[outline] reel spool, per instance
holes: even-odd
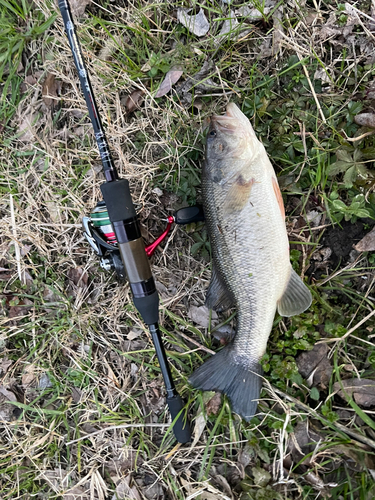
[[[126,279],[126,272],[118,249],[117,242],[113,228],[110,222],[106,206],[104,201],[99,201],[88,217],[83,217],[82,221],[83,229],[83,234],[90,245],[99,258],[100,266],[107,271],[115,271],[118,279],[122,281]]]
[[[103,235],[104,239],[108,244],[116,246],[117,242],[116,238],[111,222],[110,223],[108,212],[104,201],[100,201],[92,211],[90,215],[91,222],[94,228],[95,228]]]

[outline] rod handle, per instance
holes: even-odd
[[[183,411],[184,403],[182,399],[179,395],[176,395],[172,397],[167,397],[167,402],[171,416],[173,421],[178,417],[174,424],[173,429],[174,434],[178,442],[183,444],[191,442],[191,432],[189,423]]]
[[[203,208],[200,204],[196,206],[187,207],[180,209],[174,213],[174,217],[175,223],[180,225],[203,221],[205,220],[204,215]]]

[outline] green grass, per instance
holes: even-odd
[[[229,498],[245,500],[315,499],[319,493],[317,481],[325,484],[321,497],[371,499],[375,484],[370,472],[374,467],[373,411],[333,395],[333,384],[351,377],[374,378],[373,318],[357,327],[351,336],[341,338],[373,310],[374,255],[322,256],[332,229],[342,227],[345,234],[361,222],[365,233],[373,227],[375,215],[374,172],[374,137],[354,122],[357,113],[371,109],[372,101],[366,98],[375,70],[360,47],[364,39],[371,49],[372,41],[359,21],[352,30],[357,62],[353,64],[352,46],[338,30],[331,41],[321,40],[306,16],[311,15],[323,27],[332,11],[336,16],[336,30],[346,27],[348,19],[341,3],[321,4],[320,20],[312,2],[298,9],[285,4],[281,15],[285,34],[281,49],[272,54],[273,10],[265,12],[262,2],[255,2],[262,14],[257,22],[240,17],[239,40],[227,36],[218,43],[216,37],[229,13],[220,1],[200,2],[212,26],[207,37],[197,38],[176,21],[174,9],[183,4],[139,2],[134,6],[110,2],[91,4],[76,24],[105,128],[121,175],[129,179],[147,244],[164,229],[161,219],[183,206],[201,201],[200,173],[204,152],[205,128],[212,113],[221,113],[229,99],[235,101],[250,119],[277,172],[286,208],[293,267],[305,276],[314,297],[313,307],[298,317],[276,319],[263,362],[266,380],[258,415],[248,424],[232,413],[225,396],[212,415],[207,413],[212,395],[192,390],[187,380],[192,371],[222,346],[217,338],[220,327],[235,328],[234,311],[210,319],[208,329],[190,320],[188,313],[191,305],[202,306],[210,277],[208,265],[210,247],[204,223],[177,229],[163,252],[157,252],[153,260],[153,272],[162,289],[161,328],[176,385],[185,400],[196,446],[176,448],[165,405],[162,376],[153,345],[132,304],[129,289],[101,270],[82,236],[80,223],[100,198],[100,162],[60,17],[54,5],[46,0],[31,3],[0,0],[0,87],[1,94],[0,209],[4,227],[0,239],[0,386],[13,394],[16,401],[5,403],[0,399],[0,413],[15,408],[6,423],[0,423],[0,498],[91,498],[112,498],[122,479],[146,498]],[[325,338],[331,338],[333,374],[327,388],[311,387],[298,371],[297,356]],[[304,453],[311,463],[289,458],[293,434],[304,420],[322,439]],[[155,100],[154,95],[169,69],[178,64],[184,67],[184,74],[169,95]],[[211,71],[190,91],[190,99],[176,92],[179,84],[201,69],[206,58],[214,60]],[[42,83],[49,72],[61,85],[54,110],[42,98]],[[144,104],[131,115],[126,113],[124,98],[136,89],[144,89]],[[25,139],[20,133],[20,126],[31,112],[33,135]],[[314,210],[322,218],[317,226],[306,218]],[[76,269],[87,276],[87,285],[74,279]],[[368,15],[369,3],[361,2],[355,6]]]

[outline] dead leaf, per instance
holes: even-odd
[[[265,0],[267,1],[262,3],[262,12],[255,7],[251,7],[247,5],[241,6],[235,11],[237,16],[241,17],[245,17],[252,21],[260,20],[264,19],[264,15],[268,15],[271,11],[275,4],[274,0]]]
[[[0,375],[5,375],[9,368],[13,363],[13,361],[8,359],[6,356],[3,358],[1,358],[0,363]]]
[[[86,8],[91,2],[91,0],[70,0],[70,5],[71,11],[75,17],[79,18],[83,16],[84,13]]]
[[[183,83],[179,84],[176,90],[177,94],[181,96],[184,103],[191,104],[192,100],[192,95],[190,94],[190,90],[194,88],[194,95],[201,94],[207,91],[222,90],[221,86],[215,84],[212,79],[207,76],[215,71],[215,66],[213,61],[206,60],[203,64],[201,69],[191,77],[187,77]]]
[[[133,328],[132,331],[131,329],[127,335],[127,339],[129,340],[133,340],[139,337],[143,334],[143,331],[141,329]]]
[[[353,397],[355,402],[359,405],[367,408],[375,405],[375,380],[367,379],[347,379],[340,382],[336,382],[333,387],[333,390],[338,392],[337,393],[340,397],[347,400],[348,398]]]
[[[233,498],[232,491],[232,490],[226,478],[223,476],[219,474],[215,474],[214,478],[215,480],[222,488],[229,497],[229,498]],[[269,473],[269,475],[271,479],[271,475]]]
[[[329,77],[328,70],[325,68],[323,68],[319,67],[315,72],[313,78],[315,80],[319,80],[323,83],[321,84],[329,84],[331,81]]]
[[[164,491],[160,483],[154,480],[150,486],[144,486],[142,489],[142,493],[147,500],[153,500],[165,498],[164,493]]]
[[[126,500],[130,499],[135,500],[141,500],[141,497],[136,487],[137,486],[130,486],[131,482],[131,475],[129,474],[126,478],[122,480],[116,488],[115,495],[113,495],[112,500]]]
[[[72,401],[73,399],[74,403],[78,403],[81,401],[82,395],[82,391],[75,387],[72,387],[71,391]]]
[[[129,446],[124,445],[121,451],[121,458],[113,458],[108,462],[105,463],[105,467],[108,471],[110,475],[117,475],[122,476],[126,472],[132,471],[137,465],[137,467],[141,466],[144,461],[138,451],[139,450],[134,449]]]
[[[371,231],[364,236],[354,247],[358,252],[360,252],[375,251],[375,226]]]
[[[308,420],[301,422],[299,422],[295,428],[293,433],[290,434],[288,444],[288,449],[291,454],[294,463],[298,463],[302,460],[304,465],[309,465],[311,461],[311,455],[315,450],[317,446],[320,442],[324,441],[323,437],[318,434],[312,429]]]
[[[142,90],[138,89],[131,91],[130,95],[126,96],[124,100],[124,104],[126,111],[128,114],[132,113],[141,106],[145,92]]]
[[[39,380],[39,384],[38,385],[39,389],[43,390],[49,387],[52,387],[53,385],[47,373],[43,373],[40,378]]]
[[[156,98],[161,97],[165,95],[171,90],[172,86],[173,85],[179,80],[183,73],[181,69],[176,67],[168,71],[155,96]]]
[[[78,268],[70,268],[67,274],[69,279],[69,293],[74,297],[76,297],[80,294],[87,289],[88,283],[88,275],[86,271],[82,268],[78,267]]]
[[[58,93],[58,88],[62,89],[61,88],[61,84],[56,79],[54,74],[48,73],[46,78],[43,83],[42,88],[42,95],[45,105],[53,110],[57,102]]]
[[[13,274],[10,269],[4,268],[5,267],[0,267],[0,280],[6,281],[11,278],[12,274]]]
[[[327,344],[316,344],[311,351],[302,352],[296,359],[299,372],[309,383],[310,386],[318,386],[323,389],[327,387],[331,378],[332,370],[331,362],[328,358],[328,353],[329,349]]]
[[[208,328],[209,324],[210,310],[205,306],[196,306],[192,305],[187,313],[189,318],[195,323],[205,328]],[[212,313],[211,319],[217,319],[217,315],[214,310]]]
[[[206,17],[202,8],[201,8],[197,14],[188,14],[194,10],[192,9],[187,9],[179,8],[177,12],[177,18],[179,22],[185,26],[188,30],[194,34],[199,37],[206,35],[210,28],[209,23]]]
[[[217,37],[215,39],[215,43],[221,43],[226,39],[230,39],[238,36],[238,28],[240,24],[238,21],[234,11],[231,10],[227,18],[223,23],[221,30]]]
[[[24,142],[29,142],[33,141],[34,137],[33,127],[34,121],[35,123],[36,115],[32,112],[31,111],[22,116],[21,124],[20,122],[17,132],[19,139],[23,141]]]
[[[360,113],[354,117],[354,120],[357,125],[373,128],[375,128],[375,113]]]
[[[26,367],[22,376],[22,386],[25,390],[26,389],[32,385],[36,378],[34,371],[35,371],[35,367],[32,363]]]
[[[30,309],[33,303],[29,299],[25,298],[18,301],[18,303],[14,305],[10,305],[9,308],[9,313],[8,315],[9,319],[14,319],[12,320],[18,319],[26,315]]]
[[[70,281],[72,281],[74,285],[82,287],[86,287],[88,282],[88,275],[86,271],[85,272],[83,268],[77,267],[79,268],[73,268],[69,269],[68,273],[68,277]]]
[[[206,414],[205,416],[201,410],[200,411],[195,420],[195,422],[193,434],[193,441],[190,448],[194,448],[198,442],[205,428],[206,424],[206,419],[207,421]]]
[[[47,200],[45,203],[46,206],[51,219],[54,222],[59,222],[60,220],[60,211],[58,206],[56,202],[52,200]]]
[[[10,421],[14,420],[15,416],[14,415],[14,411],[16,408],[14,405],[10,404],[11,401],[16,402],[17,400],[16,396],[10,391],[3,386],[0,386],[0,421]]]
[[[89,489],[84,490],[84,488],[80,486],[76,486],[66,492],[62,495],[63,500],[90,500],[93,498],[97,498],[96,496],[92,497]]]
[[[65,469],[61,468],[57,468],[52,470],[45,470],[41,471],[37,479],[46,481],[47,483],[54,492],[57,493],[62,489],[68,488],[69,483],[71,479],[71,475],[67,473]]]
[[[217,415],[221,405],[221,394],[220,392],[216,392],[214,396],[207,402],[206,407],[206,411],[207,415]]]

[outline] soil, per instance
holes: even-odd
[[[344,266],[359,254],[353,247],[365,236],[369,230],[364,224],[368,222],[367,219],[364,221],[359,220],[354,223],[344,221],[340,225],[332,226],[326,229],[321,241],[322,245],[319,251],[322,255],[322,258],[318,258],[313,254],[310,262],[310,266],[305,273],[312,278],[319,279],[324,275],[330,274],[339,268]]]

